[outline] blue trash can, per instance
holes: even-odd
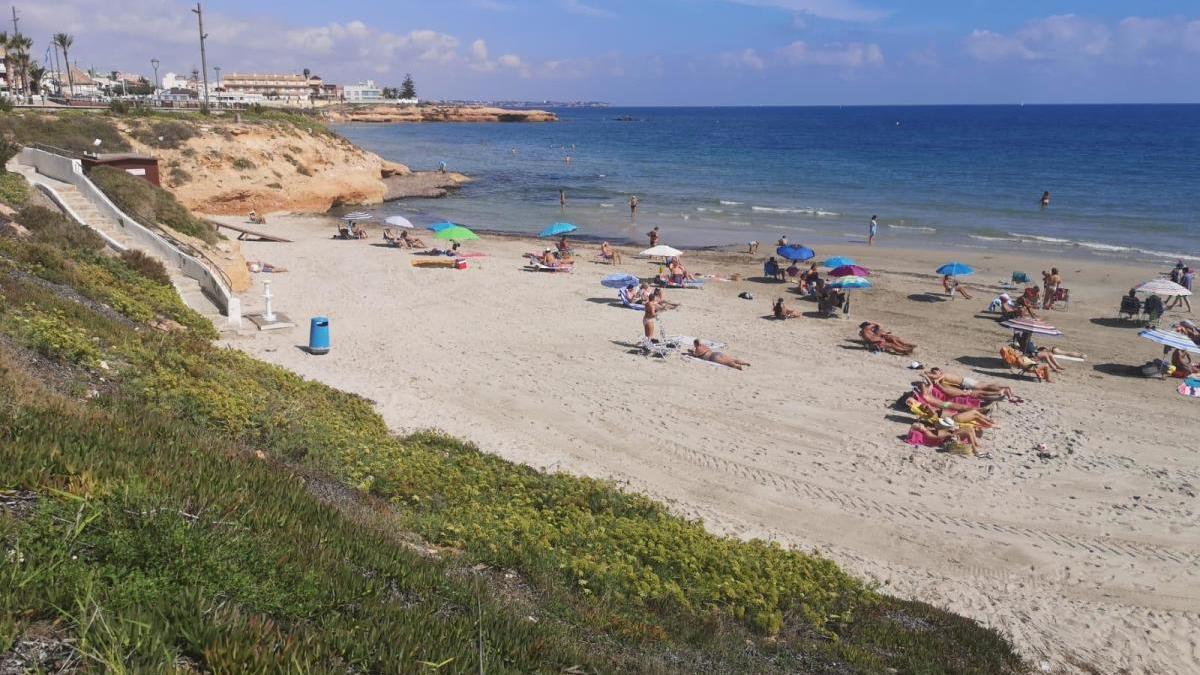
[[[309,353],[318,355],[328,353],[330,348],[329,321],[328,317],[318,316],[311,319],[310,326]]]

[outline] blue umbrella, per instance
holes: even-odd
[[[964,276],[974,274],[974,269],[965,264],[957,262],[950,262],[936,269],[937,274],[953,276]]]
[[[457,224],[449,222],[441,222],[428,226],[427,230],[428,229],[434,232],[439,232],[445,229],[458,226]]]
[[[781,246],[776,249],[777,254],[786,260],[798,262],[805,261],[815,257],[815,252],[810,248],[800,245],[788,245],[786,246]]]
[[[627,288],[631,286],[636,286],[640,284],[640,279],[630,274],[613,274],[605,277],[601,280],[601,285],[607,288],[618,289]]]
[[[851,265],[856,265],[855,261],[851,258],[839,256],[835,256],[828,259],[821,263],[822,266],[828,268],[833,269],[844,266]]]
[[[543,238],[548,237],[553,237],[570,233],[578,229],[574,224],[559,222],[549,226],[540,232],[538,236]]]

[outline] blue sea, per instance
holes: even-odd
[[[582,235],[642,242],[646,231],[656,225],[671,245],[693,247],[775,241],[780,236],[813,246],[864,240],[871,215],[879,215],[879,244],[938,247],[1028,248],[1131,259],[1200,258],[1200,105],[1008,106],[669,108],[557,109],[558,124],[344,125],[337,130],[356,144],[417,169],[436,169],[443,160],[450,170],[468,174],[476,180],[446,199],[397,201],[377,208],[379,215],[404,214],[419,225],[446,219],[484,230],[535,233],[554,221],[574,222]],[[636,226],[630,223],[629,196],[639,197]],[[1051,191],[1050,208],[1040,208],[1041,194]],[[559,190],[566,191],[566,209],[560,209]]]

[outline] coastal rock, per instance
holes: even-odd
[[[386,187],[384,201],[389,201],[405,198],[436,198],[445,196],[449,189],[456,188],[471,180],[466,176],[458,173],[421,172],[417,173],[411,172],[407,174],[386,176],[383,180]]]
[[[331,110],[326,113],[328,120],[335,123],[390,123],[445,122],[556,122],[558,117],[553,113],[540,110],[517,110],[479,106],[412,106],[378,105],[376,106],[349,106]]]

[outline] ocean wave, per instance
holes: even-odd
[[[719,204],[727,206],[738,206],[743,204],[743,202],[734,201],[726,200],[719,200]]]
[[[752,211],[766,213],[789,214],[797,214],[821,216],[836,216],[840,214],[813,208],[785,208],[758,206],[756,205],[751,207]]]
[[[613,208],[615,204],[609,203],[601,203],[598,205],[602,208]]]
[[[725,213],[724,209],[719,209],[703,207],[696,207],[696,211],[701,212],[721,214]]]
[[[1073,243],[1071,240],[1059,238],[1035,235],[1020,233],[1010,232],[1009,235],[1021,239],[1026,239],[1050,243],[1068,244]]]
[[[1076,241],[1068,239],[1016,233],[1010,233],[1017,241],[1036,241],[1046,243],[1083,248],[1102,253],[1123,254],[1134,253],[1169,260],[1200,260],[1200,256],[1175,252],[1169,252],[1096,242],[1084,241]],[[970,235],[975,238],[983,238],[974,235]]]
[[[893,229],[899,229],[932,233],[937,232],[936,228],[925,226],[912,226],[904,225],[888,224],[887,227]]]
[[[979,235],[973,235],[968,235],[969,238],[984,241],[1019,241],[1019,238],[1015,237],[1002,237]]]

